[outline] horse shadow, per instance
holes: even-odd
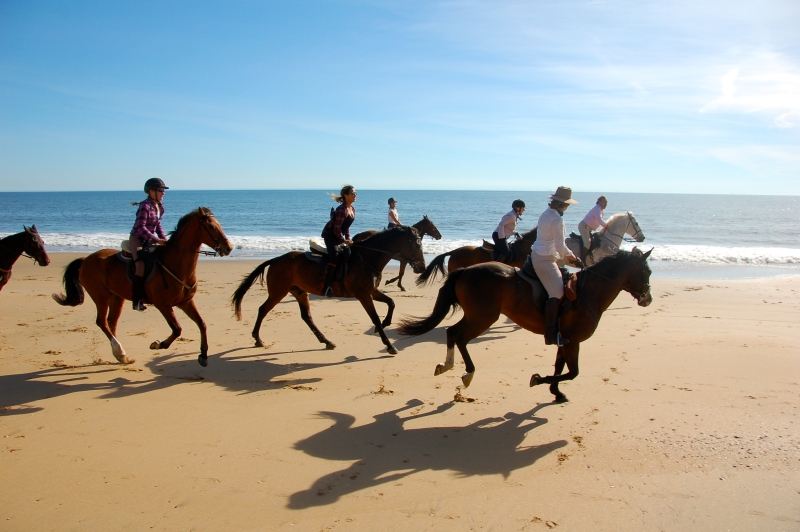
[[[235,393],[244,394],[312,384],[323,380],[318,377],[301,378],[291,375],[297,372],[384,358],[388,355],[365,358],[348,356],[341,360],[323,363],[276,363],[278,353],[265,354],[261,348],[235,348],[213,356],[213,367],[203,371],[196,363],[197,352],[169,353],[153,357],[144,364],[152,373],[151,378],[139,379],[119,373],[140,371],[134,366],[95,364],[51,368],[25,373],[0,376],[0,415],[16,415],[41,411],[44,407],[29,404],[73,393],[90,392],[101,392],[100,399],[121,398],[155,391],[182,384],[209,383]],[[233,356],[223,356],[246,350],[258,350],[258,353]],[[105,376],[110,378],[98,383]]]
[[[322,411],[319,416],[333,421],[333,425],[312,436],[296,443],[294,448],[312,456],[329,460],[353,462],[349,467],[327,474],[314,481],[309,488],[292,494],[287,505],[292,510],[332,504],[345,495],[400,480],[413,474],[425,471],[451,470],[461,477],[480,475],[502,475],[505,479],[514,471],[531,465],[544,456],[568,444],[564,439],[543,444],[519,447],[529,432],[545,424],[548,420],[535,416],[539,409],[554,403],[542,404],[522,414],[510,412],[501,418],[486,418],[464,426],[405,429],[404,425],[407,421],[439,414],[453,407],[453,403],[444,404],[432,411],[400,418],[399,413],[423,405],[423,401],[411,400],[404,407],[375,415],[372,423],[353,428],[355,418],[349,414]]]
[[[388,338],[394,343],[405,348],[421,343],[430,343],[442,345],[446,345],[446,326],[436,328],[427,334],[418,336],[410,336],[402,335],[397,331],[396,327],[391,327],[384,330]],[[509,334],[523,328],[506,318],[506,323],[497,322],[481,335],[470,342],[472,344],[477,344],[505,339]],[[365,330],[364,334],[374,334],[374,326]]]

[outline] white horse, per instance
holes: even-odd
[[[596,233],[599,235],[601,244],[599,248],[594,249],[586,258],[585,265],[589,266],[608,256],[616,254],[619,250],[623,239],[625,235],[629,235],[637,242],[643,242],[645,238],[644,234],[632,212],[628,211],[627,212],[619,213],[613,215],[608,219],[606,228],[602,229]],[[577,257],[581,257],[581,243],[580,234],[577,237],[571,236],[566,239],[566,243],[569,248]],[[564,266],[560,262],[559,266]]]

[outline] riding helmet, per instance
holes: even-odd
[[[395,198],[393,197],[392,197],[388,199],[388,204],[391,205],[391,204],[396,202]]]
[[[525,208],[526,206],[524,201],[520,199],[515,199],[512,204],[512,208]]]
[[[160,188],[163,189],[170,189],[165,184],[160,178],[151,178],[146,181],[144,188],[144,192],[147,193],[151,190],[155,190]]]

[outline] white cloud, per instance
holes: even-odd
[[[760,113],[771,117],[776,127],[787,128],[800,125],[800,70],[775,54],[756,54],[743,64],[729,70],[720,80],[720,96],[700,109],[701,113],[720,112]]]

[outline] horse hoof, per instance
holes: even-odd
[[[389,354],[396,355],[398,354],[398,352],[395,347],[390,345],[390,346],[387,347],[387,351]]]
[[[198,363],[203,367],[207,367],[208,365],[208,359],[207,355],[199,355],[198,358]]]
[[[565,403],[569,401],[566,395],[562,394],[557,394],[559,395],[555,395],[554,403]]]
[[[532,375],[529,386],[532,387],[537,385],[542,384],[542,378],[538,373],[533,375]]]
[[[259,347],[261,348],[265,347],[264,344],[261,339],[257,339],[255,342],[255,347]]]
[[[336,345],[331,342],[326,342],[326,349],[329,350],[334,350],[336,347]]]
[[[135,361],[135,359],[130,358],[125,355],[118,356],[120,357],[115,356],[119,363],[125,365],[133,364]]]
[[[155,341],[151,343],[150,348],[152,350],[157,350],[161,348],[161,342],[157,341]]]
[[[469,387],[472,381],[474,376],[474,372],[470,372],[472,373],[464,373],[461,378],[463,384],[465,388]]]

